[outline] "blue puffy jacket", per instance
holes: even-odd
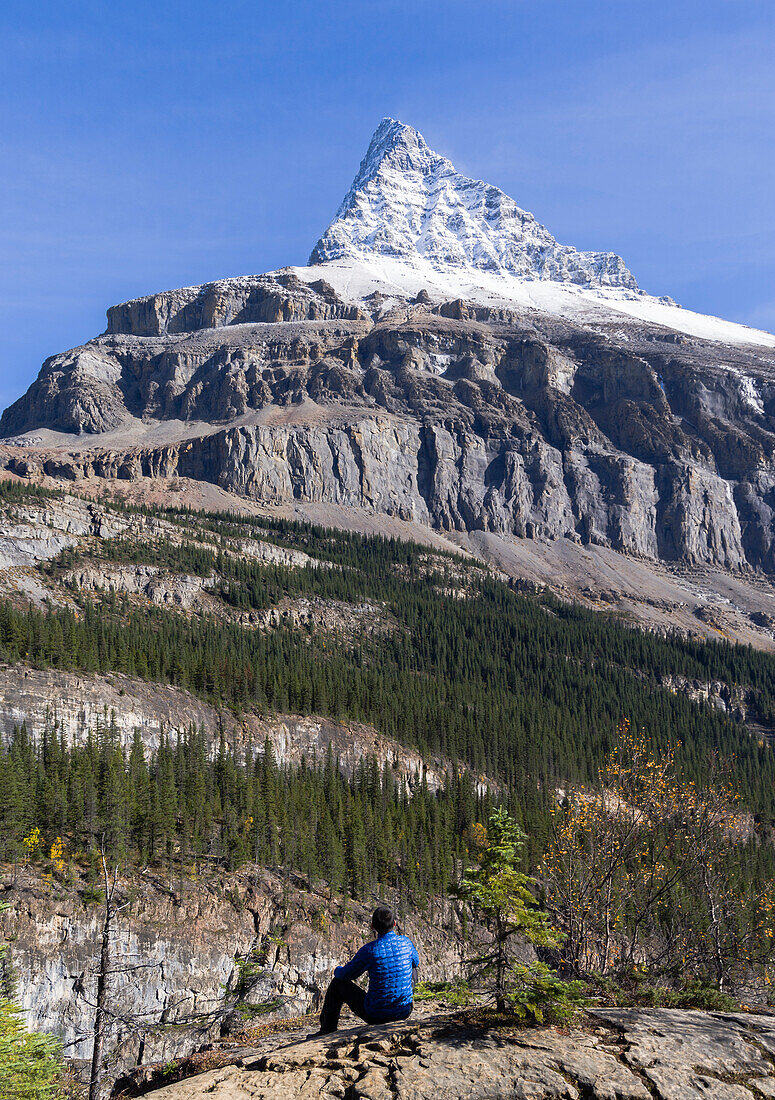
[[[406,1018],[411,1012],[413,999],[412,968],[419,966],[419,957],[413,942],[407,937],[391,930],[376,939],[365,944],[348,964],[335,968],[334,977],[353,980],[368,971],[369,985],[364,1004],[365,1010],[377,1020],[386,1021]]]

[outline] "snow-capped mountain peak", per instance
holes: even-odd
[[[368,149],[353,183],[338,212],[337,217],[344,213],[351,195],[362,189],[382,171],[389,169],[405,173],[414,172],[429,173],[440,168],[455,172],[450,162],[429,148],[423,137],[413,128],[393,118],[384,117],[372,136]]]
[[[637,283],[620,257],[613,253],[582,252],[558,243],[548,230],[497,187],[461,175],[447,159],[432,150],[415,129],[391,118],[384,118],[376,130],[356,176],[335,217],[311,253],[310,265],[337,260],[370,260],[383,256],[410,264],[423,260],[438,270],[478,271],[530,280],[548,280],[590,288],[607,287],[637,290]]]

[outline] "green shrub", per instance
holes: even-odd
[[[624,985],[607,976],[592,974],[586,983],[587,995],[598,1002],[624,1007],[699,1009],[709,1011],[740,1011],[740,1005],[734,998],[701,980],[693,980],[678,988],[672,988],[663,984],[655,984],[639,973],[628,984]]]
[[[271,1001],[254,1004],[249,1004],[243,1001],[238,1002],[235,1007],[235,1010],[243,1020],[248,1021],[252,1020],[258,1017],[264,1016],[280,1008],[283,1004],[283,1000],[280,996]]]
[[[418,1003],[438,1000],[452,1006],[459,1007],[465,1006],[471,1001],[472,993],[467,982],[459,978],[449,982],[418,982],[414,989],[413,1000]]]
[[[580,981],[565,981],[544,963],[535,962],[530,964],[515,963],[511,969],[511,978],[506,998],[514,1014],[527,1023],[569,1023],[589,1002],[584,995],[585,985]]]
[[[249,953],[243,957],[235,957],[234,963],[237,973],[237,979],[235,989],[240,997],[248,993],[255,984],[256,980],[265,972],[266,956],[255,948]]]
[[[708,1011],[738,1011],[740,1006],[735,999],[713,986],[706,985],[701,981],[694,981],[687,984],[683,990],[669,990],[663,1004],[667,1007],[700,1009]]]

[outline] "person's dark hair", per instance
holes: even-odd
[[[380,935],[384,934],[390,930],[394,924],[394,915],[392,910],[388,906],[380,905],[374,912],[372,919],[372,928]]]

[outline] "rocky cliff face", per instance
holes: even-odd
[[[254,1016],[263,1019],[298,1015],[315,1009],[336,965],[350,957],[363,941],[371,912],[355,902],[345,905],[268,872],[243,871],[186,881],[176,877],[168,882],[145,872],[124,885],[123,897],[130,902],[118,917],[113,942],[116,974],[111,987],[111,1011],[134,1022],[117,1020],[111,1030],[112,1078],[140,1063],[180,1058]],[[70,886],[19,870],[2,875],[0,896],[12,906],[1,918],[3,934],[12,941],[12,959],[19,997],[29,1026],[57,1033],[67,1045],[67,1056],[77,1060],[90,1056],[96,964],[102,917],[100,903],[84,901],[84,884],[78,873]],[[451,931],[455,920],[450,910],[431,919],[413,916],[407,928],[422,955],[424,980],[442,980],[459,973],[467,947]]]
[[[634,329],[620,345],[609,334],[579,331],[564,323],[528,324],[526,319],[501,320],[459,304],[442,312],[420,304],[375,322],[241,325],[173,337],[105,336],[65,361],[50,361],[30,393],[4,415],[3,431],[29,427],[32,415],[60,429],[77,426],[93,433],[150,419],[192,424],[182,437],[144,446],[125,432],[123,445],[101,446],[98,433],[88,446],[39,454],[34,447],[16,448],[7,463],[22,475],[40,469],[56,478],[178,476],[208,481],[265,503],[321,502],[369,509],[447,530],[479,530],[531,538],[569,538],[655,558],[774,570],[772,497],[775,492],[775,360],[760,352],[712,347],[697,340],[676,345],[646,338]],[[101,380],[90,384],[86,373],[102,363]]]
[[[352,776],[363,759],[374,758],[381,768],[389,765],[397,782],[411,792],[424,781],[431,791],[443,786],[445,771],[453,765],[448,761],[424,757],[363,723],[338,721],[317,716],[244,714],[238,717],[232,711],[219,710],[186,691],[118,674],[90,676],[58,670],[42,670],[21,666],[0,666],[0,741],[7,743],[23,722],[32,736],[38,737],[45,728],[56,728],[68,743],[81,744],[98,729],[113,728],[122,747],[129,748],[137,731],[147,752],[157,751],[163,733],[173,737],[201,728],[215,753],[221,736],[239,758],[249,749],[255,755],[269,740],[279,765],[298,765],[303,760],[324,762],[329,750],[345,775]],[[476,780],[481,789],[497,785],[478,776]]]

